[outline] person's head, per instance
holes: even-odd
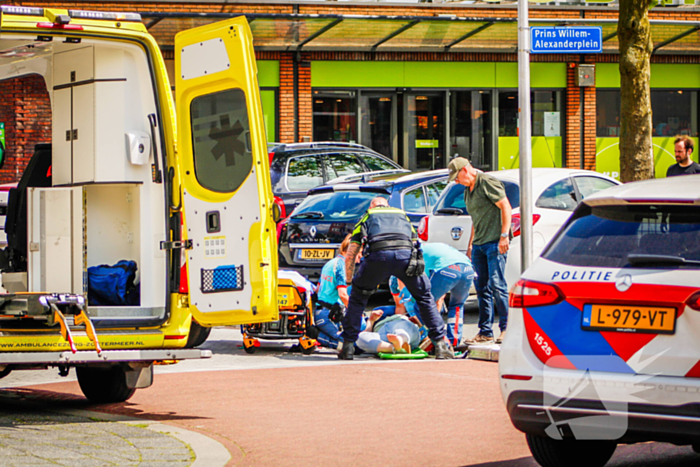
[[[376,197],[371,201],[369,209],[370,207],[370,209],[378,207],[389,207],[389,205],[387,199],[383,197]]]
[[[690,137],[683,135],[676,137],[674,142],[675,150],[675,156],[676,160],[680,165],[685,166],[689,165],[691,161],[690,157],[693,151],[694,147],[693,141]]]
[[[339,248],[339,253],[344,256],[346,253],[350,244],[351,234],[348,234],[343,240]]]
[[[455,181],[460,184],[468,187],[472,186],[475,180],[477,171],[466,158],[458,157],[451,161],[448,165],[449,174],[448,181]]]

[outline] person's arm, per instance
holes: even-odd
[[[372,332],[375,324],[381,318],[383,314],[383,310],[373,310],[368,318],[365,330],[362,332]]]
[[[469,241],[467,248],[466,254],[471,261],[472,253],[472,244],[474,237],[474,223],[472,218],[471,233]]]
[[[345,285],[338,285],[337,290],[339,298],[345,306],[347,309],[349,300],[349,296],[347,292],[347,286]]]
[[[357,255],[359,254],[360,250],[360,243],[351,242],[349,246],[346,254],[345,261],[346,281],[348,285],[352,283],[352,278],[353,280]]]
[[[406,314],[406,310],[405,306],[400,300],[400,295],[398,294],[392,294],[392,297],[395,303],[395,314],[398,315],[402,315]]]
[[[498,246],[500,254],[505,254],[509,250],[510,238],[510,234],[512,211],[511,206],[506,196],[504,198],[494,204],[501,210],[501,225],[502,223],[501,235]]]

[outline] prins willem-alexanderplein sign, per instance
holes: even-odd
[[[602,27],[531,27],[531,53],[598,53],[602,52]]]

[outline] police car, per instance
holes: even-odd
[[[569,465],[602,466],[610,459],[618,443],[661,441],[691,446],[700,453],[700,175],[637,182],[615,187],[586,197],[538,259],[528,269],[511,290],[508,332],[499,354],[501,392],[514,426],[525,433],[533,456],[542,466]]]

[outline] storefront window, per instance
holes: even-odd
[[[597,137],[615,137],[619,136],[620,126],[619,118],[620,112],[620,90],[596,90],[596,113]]]
[[[698,136],[698,92],[686,90],[651,90],[652,116],[652,137],[672,137],[676,135]],[[619,136],[620,96],[620,90],[600,90],[596,92],[597,120],[597,137]]]
[[[333,141],[356,142],[357,138],[357,102],[354,92],[345,92],[334,94],[332,92],[326,93],[322,93],[315,91],[313,99],[313,137],[314,141]]]
[[[492,158],[491,119],[491,91],[452,91],[450,95],[450,110],[451,132],[450,136],[451,152],[451,157],[460,156],[469,158],[476,167],[490,167]]]
[[[562,111],[562,91],[538,91],[531,91],[531,136],[562,137],[563,116]],[[499,92],[499,136],[518,136],[518,91]]]
[[[652,116],[652,136],[663,137],[671,137],[677,135],[681,135],[698,136],[697,120],[698,108],[698,93],[695,91],[679,90],[651,90]]]

